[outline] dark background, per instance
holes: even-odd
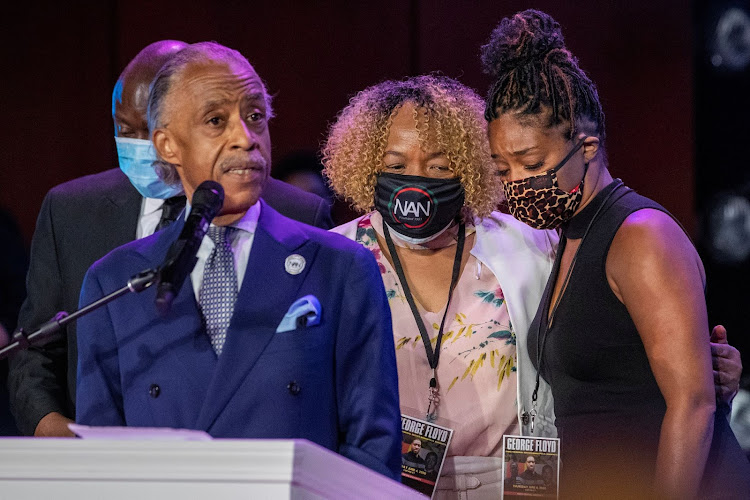
[[[317,150],[329,123],[355,92],[381,80],[439,70],[485,94],[488,82],[480,69],[478,52],[501,17],[532,6],[550,12],[561,24],[568,44],[599,87],[607,119],[610,158],[613,174],[624,178],[632,187],[662,203],[693,228],[693,153],[691,13],[681,0],[655,0],[646,2],[558,1],[519,1],[391,0],[366,2],[346,1],[125,1],[103,0],[50,6],[14,1],[4,15],[1,108],[0,204],[16,215],[28,241],[45,191],[60,182],[117,166],[110,109],[112,88],[122,68],[147,44],[166,37],[190,42],[213,40],[239,50],[250,60],[275,97],[276,118],[270,126],[276,161],[296,149]]]
[[[695,73],[703,57],[694,44],[700,24],[695,4],[684,0],[578,1],[427,0],[345,1],[266,1],[103,0],[77,3],[13,2],[3,8],[0,101],[2,130],[0,148],[0,205],[16,216],[28,245],[43,196],[54,184],[117,166],[110,107],[112,86],[128,61],[149,42],[169,38],[193,42],[212,39],[245,54],[275,96],[276,117],[270,126],[276,161],[297,150],[315,151],[323,140],[328,124],[356,91],[382,80],[440,70],[485,94],[488,81],[480,71],[479,48],[501,18],[531,6],[548,12],[561,23],[568,46],[598,85],[607,120],[608,150],[612,173],[641,193],[665,205],[696,236],[698,228],[696,181]],[[732,343],[741,344],[748,314],[738,318],[717,318],[729,325]]]

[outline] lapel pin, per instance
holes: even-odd
[[[292,275],[296,275],[301,273],[304,269],[306,264],[305,258],[298,254],[292,254],[286,258],[285,263],[285,268],[286,272]]]

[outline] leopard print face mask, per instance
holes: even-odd
[[[554,229],[571,218],[580,204],[584,185],[583,178],[577,187],[569,192],[560,189],[556,173],[583,145],[585,137],[579,141],[562,161],[556,166],[543,174],[522,179],[503,183],[503,189],[512,215],[517,219],[536,229]],[[586,174],[588,162],[584,168],[584,179]]]

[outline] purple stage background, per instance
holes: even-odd
[[[4,8],[0,105],[2,112],[2,146],[0,150],[0,203],[18,218],[28,243],[33,232],[36,216],[45,192],[60,182],[117,166],[109,104],[112,88],[123,66],[146,44],[166,37],[187,41],[216,40],[245,54],[275,95],[276,116],[271,129],[275,160],[295,150],[315,150],[323,139],[328,124],[353,93],[380,80],[439,70],[485,93],[487,82],[479,67],[478,50],[501,17],[532,6],[549,12],[561,23],[569,46],[598,85],[607,117],[608,147],[612,173],[643,194],[663,203],[694,232],[694,158],[692,23],[689,3],[676,0],[624,1],[477,1],[395,0],[371,2],[215,1],[105,1],[49,5],[17,1]]]

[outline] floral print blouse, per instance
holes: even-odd
[[[448,456],[485,456],[502,457],[502,434],[520,434],[517,418],[517,386],[515,333],[510,321],[503,293],[495,276],[471,254],[457,284],[446,319],[438,367],[436,373],[440,398],[436,424],[455,429],[448,452]],[[401,412],[424,420],[428,405],[428,385],[432,375],[421,336],[395,271],[381,250],[376,237],[376,232],[382,236],[382,218],[378,212],[373,212],[361,218],[357,226],[356,241],[370,250],[378,262],[391,309],[398,370]],[[444,311],[428,312],[416,301],[418,308],[434,347]],[[398,235],[391,231],[394,244],[414,248],[419,247],[399,240]],[[455,244],[455,238],[443,238],[444,245]],[[474,231],[474,226],[467,226],[467,236]]]

